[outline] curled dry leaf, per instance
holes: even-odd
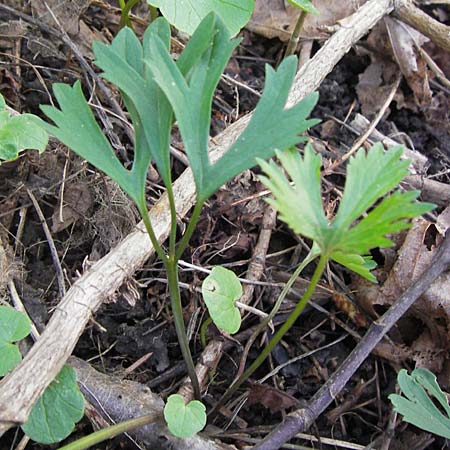
[[[262,35],[268,38],[278,38],[283,41],[288,41],[291,35],[301,11],[284,0],[256,0],[254,12],[247,28],[254,32]],[[328,31],[342,19],[354,13],[358,7],[366,2],[363,0],[356,2],[344,2],[340,0],[315,0],[314,5],[319,12],[319,15],[308,14],[305,20],[300,37],[315,38],[324,38],[328,37]]]
[[[399,333],[396,337],[401,341],[412,343],[409,347],[411,357],[419,365],[438,372],[447,358],[450,329],[450,275],[444,272],[418,300],[408,314],[398,324],[395,330]],[[357,282],[359,286],[357,292],[358,302],[375,307],[391,306],[411,284],[418,279],[421,274],[430,263],[446,229],[447,217],[448,213],[444,211],[445,216],[438,218],[439,228],[439,233],[434,225],[423,219],[416,220],[412,228],[407,233],[403,243],[399,249],[397,260],[387,276],[385,283],[380,287],[371,286],[371,290],[366,289],[365,284]]]
[[[260,404],[269,409],[273,413],[277,412],[283,409],[287,409],[299,403],[297,399],[282,391],[273,387],[267,385],[255,383],[251,383],[251,386],[248,399],[248,405]]]

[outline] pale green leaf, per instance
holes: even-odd
[[[254,6],[255,0],[146,0],[151,5],[157,7],[168,21],[178,29],[187,33],[192,34],[199,24],[209,13],[214,12],[221,18],[231,35],[237,34],[241,28],[245,26],[250,19]]]
[[[164,417],[171,433],[175,436],[181,438],[188,438],[193,436],[204,428],[206,424],[206,408],[200,401],[194,400],[190,402],[186,405],[182,396],[178,394],[174,394],[168,397],[164,410]]]
[[[13,369],[21,362],[22,358],[19,348],[15,345],[11,343],[4,341],[0,339],[0,377],[4,376]]]
[[[239,330],[241,322],[241,317],[239,309],[235,305],[235,301],[240,299],[242,295],[242,286],[237,276],[232,271],[222,267],[218,266],[213,268],[210,275],[202,282],[202,295],[212,320],[218,328],[231,334],[235,333]]]
[[[434,208],[433,204],[414,202],[419,193],[415,191],[403,193],[398,191],[386,197],[374,208],[374,204],[382,197],[388,194],[408,174],[407,167],[409,162],[401,159],[402,148],[395,147],[385,152],[379,145],[375,145],[367,153],[362,149],[349,161],[344,192],[338,211],[334,219],[328,220],[325,216],[321,199],[320,173],[321,157],[315,154],[311,146],[306,145],[303,159],[295,149],[276,154],[290,179],[288,179],[280,168],[273,163],[259,162],[266,175],[260,178],[273,194],[274,198],[268,200],[279,212],[281,220],[285,221],[295,232],[313,240],[327,257],[341,264],[371,281],[375,281],[375,277],[369,271],[376,266],[368,254],[372,248],[392,246],[392,242],[387,236],[410,226],[409,219],[419,216]]]
[[[8,342],[15,342],[24,338],[30,333],[31,329],[30,321],[25,314],[10,307],[1,305],[0,308],[0,340]]]
[[[288,0],[289,3],[305,12],[309,13],[318,14],[320,13],[310,0]]]
[[[44,444],[50,444],[62,441],[72,432],[76,423],[84,416],[84,399],[78,387],[76,380],[76,375],[74,369],[69,366],[65,365],[53,382],[49,385],[40,398],[33,407],[27,422],[21,427],[25,434],[35,441]]]
[[[162,44],[157,39],[153,39],[151,57],[146,62],[156,81],[166,95],[173,107],[186,150],[193,172],[199,201],[204,201],[222,185],[239,173],[253,166],[257,156],[264,159],[273,155],[276,149],[284,149],[305,139],[299,135],[318,121],[305,120],[317,101],[317,94],[312,94],[290,109],[284,109],[296,70],[296,57],[291,57],[284,60],[276,72],[267,66],[266,86],[262,97],[246,129],[226,153],[211,166],[208,155],[208,146],[212,96],[224,67],[236,43],[229,40],[229,35],[220,20],[216,19],[213,45],[204,55],[198,65],[189,73],[189,80],[185,79]]]
[[[446,438],[450,438],[450,418],[445,416],[437,407],[425,390],[426,389],[430,395],[437,399],[449,416],[450,409],[446,397],[437,383],[436,378],[431,372],[426,369],[415,369],[410,376],[403,368],[398,375],[398,383],[405,397],[395,394],[391,394],[389,398],[393,404],[395,410],[403,416],[403,420],[425,430]]]
[[[45,149],[48,142],[48,136],[44,129],[39,125],[37,117],[31,114],[23,114],[15,116],[11,116],[6,110],[6,105],[3,97],[0,93],[0,164],[4,161],[11,161],[17,159],[20,153],[24,150],[38,150],[41,154]]]

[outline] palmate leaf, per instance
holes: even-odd
[[[349,162],[343,197],[339,206],[338,212],[333,220],[328,220],[325,215],[321,199],[320,173],[321,159],[320,155],[316,154],[310,145],[306,146],[303,159],[295,149],[277,153],[278,158],[292,181],[293,187],[280,168],[273,162],[258,161],[266,175],[260,179],[273,193],[274,198],[268,200],[279,212],[281,220],[287,223],[295,232],[313,240],[324,255],[366,278],[372,281],[376,281],[370,270],[374,268],[375,264],[369,255],[370,250],[377,247],[385,247],[394,245],[387,235],[400,231],[410,226],[408,220],[421,215],[433,208],[433,204],[414,202],[419,193],[414,191],[404,193],[397,191],[385,198],[376,206],[368,212],[379,199],[389,193],[408,174],[407,167],[409,162],[401,159],[402,149],[399,145],[385,152],[380,144],[372,147],[367,153],[361,148]]]
[[[273,155],[276,149],[283,149],[304,140],[300,134],[319,121],[305,120],[317,101],[317,94],[312,94],[290,109],[285,109],[286,100],[296,71],[296,58],[292,57],[284,60],[276,72],[267,66],[266,86],[263,94],[247,127],[230,149],[213,165],[209,162],[208,145],[212,98],[221,74],[237,42],[230,39],[229,33],[219,18],[214,17],[216,33],[213,44],[191,72],[187,81],[171,58],[167,50],[157,37],[150,41],[151,57],[145,61],[157,82],[168,98],[174,111],[193,173],[199,201],[204,201],[222,185],[239,173],[255,165],[255,157],[267,158]]]

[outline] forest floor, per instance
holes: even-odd
[[[367,149],[374,141],[391,139],[408,147],[415,159],[415,171],[402,188],[423,189],[421,200],[436,202],[437,208],[426,217],[416,221],[412,229],[395,238],[396,246],[373,254],[378,266],[375,272],[380,284],[372,286],[332,264],[305,312],[268,359],[208,426],[215,439],[238,448],[257,442],[295,408],[305,404],[346,358],[369,327],[419,275],[449,226],[450,172],[450,81],[450,55],[418,33],[411,42],[397,34],[397,21],[381,20],[372,31],[356,43],[319,85],[319,101],[311,116],[322,121],[308,132],[315,151],[322,153],[325,178],[323,197],[327,212],[332,213],[345,183],[345,164],[332,166],[349,151],[375,118],[377,133],[359,144]],[[62,297],[48,238],[54,242],[66,289],[133,232],[140,219],[135,207],[118,186],[54,139],[44,153],[24,152],[18,160],[0,166],[0,241],[8,256],[10,270],[0,273],[0,292],[7,303],[11,278],[37,330],[43,331]],[[378,448],[405,449],[446,448],[445,440],[407,424],[393,414],[388,395],[396,391],[396,374],[400,368],[426,367],[435,372],[443,389],[450,389],[450,278],[442,276],[396,326],[359,369],[304,438],[291,441],[300,448]],[[307,252],[308,244],[296,236],[284,223],[276,221],[256,168],[237,177],[209,200],[179,268],[186,324],[192,332],[191,345],[195,361],[202,353],[199,330],[207,316],[198,290],[205,275],[215,264],[227,267],[243,278],[251,279],[250,305],[268,312],[287,280]],[[47,1],[61,22],[56,26],[40,1],[2,0],[18,14],[0,8],[0,91],[12,109],[42,115],[38,105],[51,103],[52,83],[80,81],[93,103],[103,105],[116,140],[115,147],[126,165],[133,157],[132,147],[121,123],[111,111],[111,99],[102,94],[78,56],[61,40],[62,29],[96,73],[91,46],[92,40],[110,41],[118,31],[120,12],[114,0]],[[102,373],[145,385],[164,399],[178,390],[186,375],[168,304],[166,276],[160,261],[152,256],[95,312],[72,353]],[[287,44],[280,40],[295,21],[285,2],[272,1],[272,15],[268,18],[268,2],[261,2],[251,26],[241,32],[242,41],[228,65],[214,99],[211,135],[216,136],[255,107],[264,85],[265,64],[278,65]],[[255,342],[246,356],[242,354],[251,329],[261,320],[255,314],[245,313],[241,330],[234,338],[222,337],[227,343],[204,399],[209,409],[231,384],[241,363],[253,361],[270,336],[270,329]],[[301,41],[303,62],[315,55],[336,26],[336,16],[344,17],[354,11],[339,11],[339,2],[325,2],[336,14],[323,23],[308,23]],[[313,270],[309,266],[292,288],[278,316],[283,319],[301,295]],[[176,131],[172,137],[172,173],[175,180],[186,168],[181,139]],[[109,449],[146,448],[132,438],[123,435],[94,448]],[[148,201],[151,206],[164,192],[163,182],[151,171],[148,178]],[[450,25],[450,13],[446,5],[431,5],[421,8],[434,19]],[[138,6],[132,16],[135,32],[141,37],[149,18],[146,6]],[[23,435],[12,428],[0,441],[0,449],[16,448]],[[69,441],[92,431],[92,412],[81,421]],[[265,268],[256,280],[249,268],[257,255]],[[261,236],[269,243],[261,256],[254,253]],[[29,192],[35,197],[49,229],[47,234]],[[210,325],[206,339],[221,338],[217,330]],[[58,448],[30,443],[25,448]],[[183,37],[175,36],[173,52]],[[112,89],[113,96],[120,102],[118,91]]]

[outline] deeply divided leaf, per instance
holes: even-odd
[[[76,423],[83,417],[84,411],[84,399],[78,387],[76,380],[76,375],[74,369],[66,365],[57,376],[53,382],[49,385],[42,396],[33,407],[27,422],[21,427],[25,434],[35,441],[44,444],[50,444],[62,441],[72,432]]]
[[[450,440],[450,407],[446,396],[438,384],[435,375],[426,369],[419,368],[413,371],[410,376],[403,368],[398,375],[398,382],[404,396],[395,394],[391,394],[389,398],[393,404],[395,410],[403,416],[403,420],[416,426],[422,429],[444,437]],[[433,398],[438,401],[447,415],[447,417],[441,412],[431,398]]]
[[[388,235],[410,227],[408,219],[419,216],[434,208],[433,204],[415,202],[419,192],[414,191],[405,193],[398,191],[384,198],[377,204],[380,198],[388,194],[408,174],[407,167],[409,162],[401,159],[402,148],[398,146],[384,152],[380,144],[374,146],[366,153],[362,148],[349,161],[343,197],[335,218],[330,220],[326,218],[322,205],[320,175],[321,157],[313,152],[312,146],[306,145],[303,159],[295,149],[276,153],[289,179],[273,161],[269,162],[259,161],[266,176],[261,177],[262,182],[272,191],[274,198],[268,201],[280,212],[280,218],[284,221],[297,233],[312,239],[319,247],[323,254],[371,281],[376,281],[370,270],[376,267],[369,254],[370,250],[377,247],[385,247],[393,245]]]

